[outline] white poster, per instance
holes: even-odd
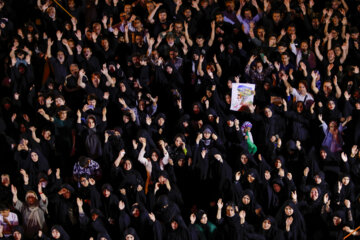
[[[235,111],[239,111],[243,110],[243,108],[248,106],[249,105],[253,104],[255,92],[255,84],[237,83],[232,83],[232,88],[231,105],[230,110]]]

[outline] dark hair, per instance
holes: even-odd
[[[90,158],[83,156],[82,155],[79,159],[79,165],[84,168],[88,166],[90,159]]]

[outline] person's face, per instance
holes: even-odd
[[[272,47],[276,47],[276,37],[275,36],[271,36],[269,39],[269,46]]]
[[[122,119],[125,124],[129,122],[130,120],[129,116],[125,115],[123,115]]]
[[[191,17],[192,13],[190,9],[187,9],[184,11],[184,15],[186,19],[189,19]]]
[[[193,111],[196,115],[197,114],[200,112],[200,109],[198,105],[193,105]]]
[[[158,179],[158,182],[162,185],[166,184],[167,178],[165,178],[165,177],[161,175]]]
[[[109,43],[107,39],[103,39],[101,42],[101,44],[104,49],[108,49],[109,47]]]
[[[89,185],[89,181],[85,178],[81,178],[80,181],[80,182],[83,187],[87,187]]]
[[[289,206],[286,206],[284,212],[285,210],[285,214],[288,216],[292,216],[294,210],[292,210],[294,209]]]
[[[331,8],[335,10],[336,9],[340,6],[340,2],[337,0],[333,0],[331,3]]]
[[[138,19],[137,19],[133,22],[134,28],[138,28],[136,29],[141,28],[143,27],[143,26],[140,20]]]
[[[196,42],[198,46],[202,47],[204,43],[205,39],[204,41],[204,38],[200,37],[198,38],[196,38]]]
[[[96,74],[92,74],[91,79],[92,82],[94,87],[98,87],[100,83],[100,79],[98,75]]]
[[[178,228],[178,223],[176,221],[172,221],[171,223],[171,227],[174,231],[175,230]]]
[[[65,25],[65,29],[68,31],[70,31],[72,29],[72,25],[70,23],[66,23]]]
[[[30,42],[32,42],[33,38],[32,34],[28,33],[30,34],[27,34],[27,40]]]
[[[168,74],[172,74],[173,70],[174,69],[170,66],[168,66],[166,67],[166,71]],[[171,56],[170,57],[171,59]]]
[[[286,51],[286,47],[282,46],[278,46],[278,52],[281,54],[285,52]]]
[[[320,175],[315,175],[314,178],[315,183],[319,185],[320,183],[321,185],[322,179],[318,176]]]
[[[165,122],[165,119],[161,117],[161,118],[158,119],[157,123],[159,126],[163,126]]]
[[[346,186],[349,184],[350,180],[350,178],[346,176],[347,177],[343,177],[342,180],[342,184]]]
[[[178,160],[177,163],[179,167],[183,167],[185,164],[185,160],[182,158]]]
[[[275,161],[275,165],[276,169],[280,169],[282,165],[281,161],[278,159]]]
[[[64,194],[63,192],[63,197],[66,199],[70,199],[71,195],[71,192],[67,189],[66,188]]]
[[[67,119],[67,111],[59,111],[58,115],[59,113],[59,119],[63,121]]]
[[[295,34],[296,32],[296,30],[294,26],[289,26],[287,29],[287,33],[290,37],[291,34]]]
[[[281,190],[281,186],[275,183],[274,182],[273,187],[274,191],[277,193],[279,193]]]
[[[211,137],[211,133],[208,132],[204,132],[203,135],[205,139],[209,139]]]
[[[48,7],[48,14],[50,18],[54,19],[56,15],[56,12],[54,7],[50,7],[49,9]]]
[[[333,24],[334,26],[338,26],[339,24],[339,20],[338,16],[334,16],[332,19]]]
[[[166,39],[167,43],[170,47],[174,46],[175,40],[173,37],[167,37]]]
[[[47,140],[47,141],[51,139],[51,132],[52,131],[46,130],[42,132],[42,134],[45,140]]]
[[[273,14],[272,18],[275,24],[278,24],[280,21],[280,17],[281,19],[280,13],[273,13]]]
[[[9,216],[10,210],[11,209],[8,209],[0,211],[0,213],[3,217],[7,218]]]
[[[154,4],[152,2],[148,2],[146,5],[146,6],[148,13],[152,12],[154,8]]]
[[[64,52],[60,51],[58,51],[57,56],[57,60],[58,58],[59,62],[63,62],[65,59],[65,57]]]
[[[257,33],[258,37],[261,39],[263,39],[265,36],[265,30],[262,28],[258,28]]]
[[[31,158],[33,162],[38,162],[38,154],[35,152],[31,152]]]
[[[151,156],[152,161],[156,161],[154,162],[158,161],[158,154],[155,152],[154,151],[151,155]]]
[[[138,218],[140,216],[140,212],[139,208],[135,207],[132,212],[133,217]]]
[[[56,239],[60,239],[61,234],[60,233],[57,229],[53,229],[51,233],[53,238]]]
[[[165,12],[161,12],[163,13],[159,13],[158,17],[159,15],[159,21],[162,23],[166,22],[167,17],[167,13]]]
[[[250,197],[247,195],[245,195],[244,197],[243,195],[242,202],[244,205],[248,205],[250,202]]]
[[[181,23],[176,23],[174,27],[176,33],[181,33],[183,29],[183,27]]]
[[[289,57],[286,55],[282,55],[281,58],[281,60],[284,65],[288,65],[289,63]]]
[[[227,206],[226,209],[226,216],[231,217],[233,217],[235,214],[235,209],[231,206]]]
[[[93,26],[93,32],[95,32],[98,36],[100,34],[101,30],[101,25],[97,23],[96,22]]]
[[[328,109],[330,110],[334,110],[335,108],[335,102],[333,101],[329,101],[327,105]]]
[[[4,174],[5,175],[1,175],[1,183],[2,185],[7,187],[8,186],[10,185],[10,180],[9,176]]]
[[[83,53],[85,57],[86,59],[87,57],[87,59],[91,57],[92,53],[90,49],[91,48],[84,48]]]
[[[128,171],[132,169],[132,163],[128,160],[126,160],[124,164],[124,170]]]
[[[248,182],[250,183],[254,182],[255,178],[255,177],[249,174],[247,177]]]
[[[266,179],[270,179],[271,178],[271,174],[270,171],[266,170],[264,174],[264,175]]]
[[[307,92],[305,85],[303,83],[299,83],[298,88],[299,91],[301,95],[305,95]]]
[[[68,3],[68,5],[70,9],[75,7],[75,1],[73,0],[69,0]]]
[[[208,1],[204,0],[202,2],[201,0],[201,4],[200,2],[202,8],[204,9],[208,7],[209,4]]]
[[[339,47],[335,47],[334,52],[336,57],[340,57],[342,53],[342,49]]]
[[[329,94],[332,90],[332,84],[329,82],[325,82],[323,85],[323,90],[325,94]]]
[[[313,19],[312,20],[312,25],[313,29],[318,29],[320,25],[319,19],[315,18]]]
[[[175,140],[175,146],[178,147],[182,146],[183,142],[181,138],[179,137],[178,136]]]
[[[32,194],[30,195],[26,198],[27,203],[31,206],[32,204],[33,206],[36,200],[36,199]]]
[[[134,236],[130,234],[128,234],[125,239],[126,240],[135,240]]]
[[[13,233],[14,240],[15,239],[16,240],[20,240],[22,238],[22,234],[20,232],[16,231]]]
[[[224,21],[224,17],[220,14],[219,14],[215,16],[217,17],[215,19],[216,23],[222,23]]]
[[[303,41],[300,45],[300,48],[302,52],[307,52],[308,48],[308,43],[304,42]]]
[[[328,59],[330,62],[334,61],[335,57],[335,55],[334,50],[329,50],[327,54]]]
[[[267,219],[263,221],[262,226],[263,230],[269,230],[271,228],[271,224],[270,220]]]
[[[245,19],[250,20],[252,19],[252,14],[250,10],[248,10],[244,12],[244,15]]]
[[[55,103],[56,107],[59,107],[65,105],[65,100],[63,98],[59,98],[59,97],[55,99]]]
[[[227,124],[230,128],[234,126],[234,121],[229,120],[228,119]]]
[[[234,3],[235,2],[230,1],[225,3],[226,9],[226,10],[230,12],[233,11],[234,11],[234,6],[235,8]]]
[[[272,116],[272,112],[271,109],[267,108],[265,108],[264,112],[266,117],[269,118],[273,117]]]
[[[340,217],[334,216],[333,218],[333,222],[334,226],[336,226],[340,225],[342,220],[341,219]]]
[[[132,10],[131,5],[127,4],[124,6],[124,11],[126,14],[130,14]]]
[[[91,129],[95,128],[96,124],[95,126],[95,122],[94,119],[90,118],[89,119],[87,123],[87,126]]]
[[[231,104],[231,96],[230,95],[226,95],[225,98],[225,100],[227,104]]]
[[[45,101],[46,103],[46,105],[50,105],[54,102],[53,101],[51,97],[47,97]]]
[[[207,224],[208,219],[206,214],[203,214],[200,220],[200,223],[203,224]]]
[[[261,62],[258,62],[256,65],[256,69],[258,73],[261,73],[263,70],[263,66]]]
[[[135,40],[136,44],[140,46],[142,46],[143,42],[143,38],[141,36],[137,35],[136,34]]]
[[[351,39],[354,39],[352,40],[357,41],[359,37],[359,33],[351,33]]]
[[[77,65],[71,65],[70,68],[70,72],[72,76],[77,77],[79,72],[79,69]]]
[[[106,198],[108,198],[109,197],[111,193],[108,189],[104,189],[102,192],[103,196]]]
[[[298,113],[304,112],[303,111],[303,109],[304,107],[302,102],[298,102],[300,103],[297,103],[297,108],[296,108]]]
[[[99,216],[98,214],[94,213],[91,215],[91,219],[94,221],[96,221]]]
[[[240,159],[242,163],[243,165],[244,163],[244,165],[248,163],[248,157],[247,156],[243,154],[244,155],[241,155]]]
[[[316,188],[312,188],[310,192],[310,198],[314,201],[316,201],[318,199],[319,195],[318,190]]]

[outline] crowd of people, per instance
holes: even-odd
[[[349,239],[359,239],[360,233],[352,231],[360,224],[360,90],[359,50],[360,1],[346,0],[147,0],[0,0],[0,150],[1,154],[0,215],[0,239],[51,239],[200,240],[229,240],[250,239],[263,240],[342,239],[351,232]],[[231,111],[232,88],[237,83],[249,83],[255,86],[254,102],[237,111]]]

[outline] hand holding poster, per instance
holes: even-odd
[[[246,107],[249,105],[253,104],[255,92],[255,84],[236,83],[232,83],[232,88],[231,105],[230,110],[235,111],[241,111]]]

